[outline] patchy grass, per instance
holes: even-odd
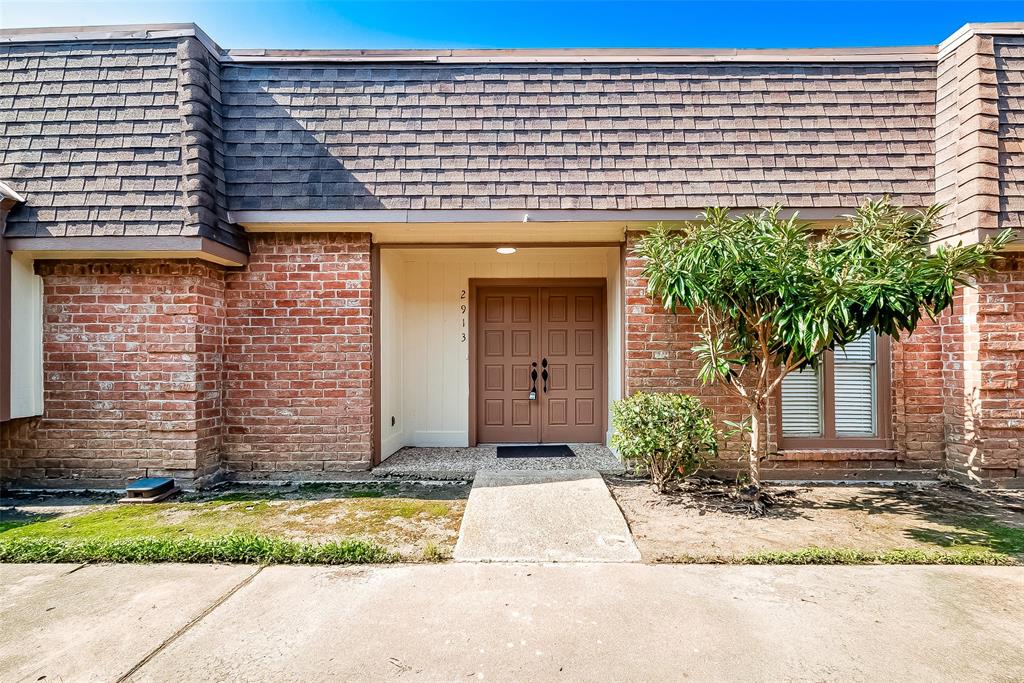
[[[1006,555],[1015,555],[1024,559],[1024,528],[1010,527],[981,516],[964,516],[958,518],[956,527],[949,529],[930,529],[924,528],[907,530],[910,537],[918,541],[946,548],[953,552],[966,554],[990,551]]]
[[[443,561],[450,558],[451,554],[442,550],[435,543],[429,542],[423,550],[422,557],[425,562],[436,562]]]
[[[174,562],[220,562],[278,564],[340,564],[393,562],[402,558],[378,545],[357,538],[322,544],[302,543],[250,535],[229,535],[215,538],[125,538],[114,540],[66,540],[42,537],[16,538],[0,538],[0,562],[16,563],[63,562],[107,562],[130,563]]]
[[[189,494],[177,500],[153,504],[121,505],[84,499],[69,505],[42,495],[8,501],[14,505],[3,512],[0,561],[34,561],[16,558],[46,557],[36,561],[80,561],[87,556],[95,561],[214,561],[321,562],[329,564],[351,561],[438,561],[449,556],[456,540],[469,488],[465,485],[419,486],[411,483],[367,483],[349,485],[329,484],[282,487],[251,487]]]
[[[25,525],[32,524],[40,520],[31,517],[25,517],[18,519],[0,519],[0,534]]]
[[[1017,565],[1018,561],[1007,555],[986,550],[966,551],[932,551],[913,549],[894,549],[881,552],[871,552],[848,548],[826,548],[810,547],[794,551],[781,551],[757,553],[740,557],[734,563],[754,565],[779,564],[798,565],[850,565],[873,564],[924,565]]]

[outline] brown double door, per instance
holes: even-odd
[[[483,286],[477,289],[476,306],[475,382],[476,434],[478,443],[572,443],[603,442],[605,408],[604,397],[604,289],[599,286],[517,286]]]

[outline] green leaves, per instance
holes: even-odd
[[[987,270],[992,259],[1013,237],[1009,230],[980,244],[944,246],[928,251],[943,207],[937,205],[921,211],[907,211],[885,199],[866,202],[855,214],[834,225],[817,229],[795,217],[782,218],[779,205],[735,218],[724,208],[708,208],[700,221],[672,229],[659,224],[637,243],[636,253],[645,258],[649,293],[670,310],[702,311],[702,339],[694,349],[701,363],[699,375],[703,382],[734,381],[743,366],[752,365],[779,368],[810,363],[827,349],[839,347],[871,330],[896,337],[913,331],[923,315],[936,316],[951,305],[955,289]]]
[[[676,478],[694,473],[717,453],[717,433],[712,421],[712,412],[693,396],[678,394],[640,392],[612,404],[613,435],[612,444],[626,461],[636,469],[649,475],[660,492],[664,492],[670,482]]]

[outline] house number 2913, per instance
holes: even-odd
[[[466,322],[467,306],[466,302],[467,296],[467,291],[463,288],[460,292],[460,324],[461,328],[460,332],[461,336],[461,342],[467,342],[467,322]]]

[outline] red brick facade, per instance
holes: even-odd
[[[642,275],[643,261],[633,253],[638,235],[632,232],[627,235],[625,269],[625,385],[627,394],[639,391],[666,391],[690,393],[701,397],[705,404],[711,407],[720,420],[741,420],[747,415],[744,403],[720,385],[703,385],[698,378],[699,364],[691,349],[698,343],[698,322],[694,314],[682,312],[676,315],[667,312],[647,294],[646,281]],[[743,449],[738,439],[723,450],[721,458],[723,466],[727,466]]]
[[[946,466],[950,474],[969,481],[980,482],[1024,477],[1024,256],[1017,255],[998,261],[996,272],[979,279],[977,287],[960,292],[952,312],[943,318],[942,325]]]
[[[223,269],[197,261],[40,262],[36,266],[44,281],[44,415],[0,424],[0,447],[4,479],[37,483],[107,485],[144,475],[171,475],[188,483],[213,476],[217,473],[222,424],[218,398],[223,304]]]
[[[225,423],[224,464],[229,474],[244,479],[291,477],[315,478],[370,467],[372,444],[372,357],[370,243],[368,234],[262,234],[250,238],[251,257],[247,268],[229,271],[226,276],[227,314],[224,398]]]
[[[948,468],[952,473],[986,483],[1008,482],[1024,475],[1024,257],[1017,256],[1000,261],[999,270],[959,295],[953,312],[939,321],[924,321],[913,334],[892,345],[892,415],[895,447],[890,450],[862,449],[787,450],[777,454],[764,468],[770,477],[824,479],[934,476]],[[629,234],[626,262],[625,361],[626,391],[681,391],[701,396],[721,420],[741,420],[746,414],[743,403],[720,386],[702,386],[697,377],[697,361],[690,349],[697,343],[697,322],[693,314],[671,315],[647,296],[641,260],[631,254],[636,235]],[[743,445],[738,439],[724,449],[718,465],[724,471],[734,470]],[[776,449],[777,406],[770,407],[768,436],[770,449]]]
[[[369,467],[372,441],[371,381],[372,365],[369,235],[258,235],[251,240],[252,259],[245,269],[227,269],[198,261],[37,262],[37,271],[44,279],[44,416],[0,423],[1,464],[4,480],[55,485],[115,485],[139,476],[168,475],[186,484],[202,484],[224,475],[245,479],[299,476],[307,478]]]
[[[198,261],[38,261],[36,268],[44,280],[44,416],[0,424],[4,480],[55,485],[116,485],[142,475],[171,475],[186,484],[202,484],[223,476],[235,479],[329,478],[371,466],[373,445],[373,365],[371,253],[369,234],[263,234],[250,237],[251,258],[245,267],[227,268]],[[959,294],[953,311],[893,346],[891,391],[894,447],[888,450],[824,449],[783,451],[765,469],[774,478],[877,478],[933,476],[943,471],[984,484],[1020,481],[1024,451],[1024,256],[1001,259],[997,271]],[[627,254],[625,269],[625,390],[683,391],[700,395],[722,419],[742,419],[743,404],[719,386],[701,386],[692,349],[698,334],[693,315],[669,315],[647,296],[640,259]],[[719,469],[734,470],[742,445],[738,439],[724,448]],[[771,407],[768,439],[775,448],[776,407]]]

